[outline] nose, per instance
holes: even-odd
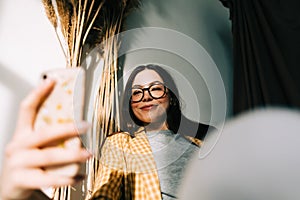
[[[142,101],[151,101],[152,99],[151,94],[150,96],[149,90],[144,90],[144,95]]]

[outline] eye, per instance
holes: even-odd
[[[136,96],[141,94],[144,92],[142,90],[138,89],[133,89],[132,91],[132,95]]]
[[[154,85],[152,86],[151,87],[151,91],[163,91],[164,90],[164,86],[162,85]]]

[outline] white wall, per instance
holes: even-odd
[[[37,0],[1,0],[0,3],[0,97],[0,146],[0,158],[2,161],[4,144],[6,143],[13,133],[14,129],[18,105],[22,98],[38,83],[39,75],[42,71],[47,69],[65,66],[65,61],[54,32],[44,13],[41,1]]]

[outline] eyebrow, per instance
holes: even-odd
[[[148,84],[142,85],[133,85],[132,88],[145,88],[145,86],[151,87],[149,86],[157,84],[161,84],[165,85],[161,82],[159,81],[155,81]]]

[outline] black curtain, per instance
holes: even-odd
[[[230,19],[232,24],[234,65],[233,114],[235,114],[258,107],[273,106],[283,106],[287,107],[300,108],[300,12],[300,0],[220,0],[230,11]]]

